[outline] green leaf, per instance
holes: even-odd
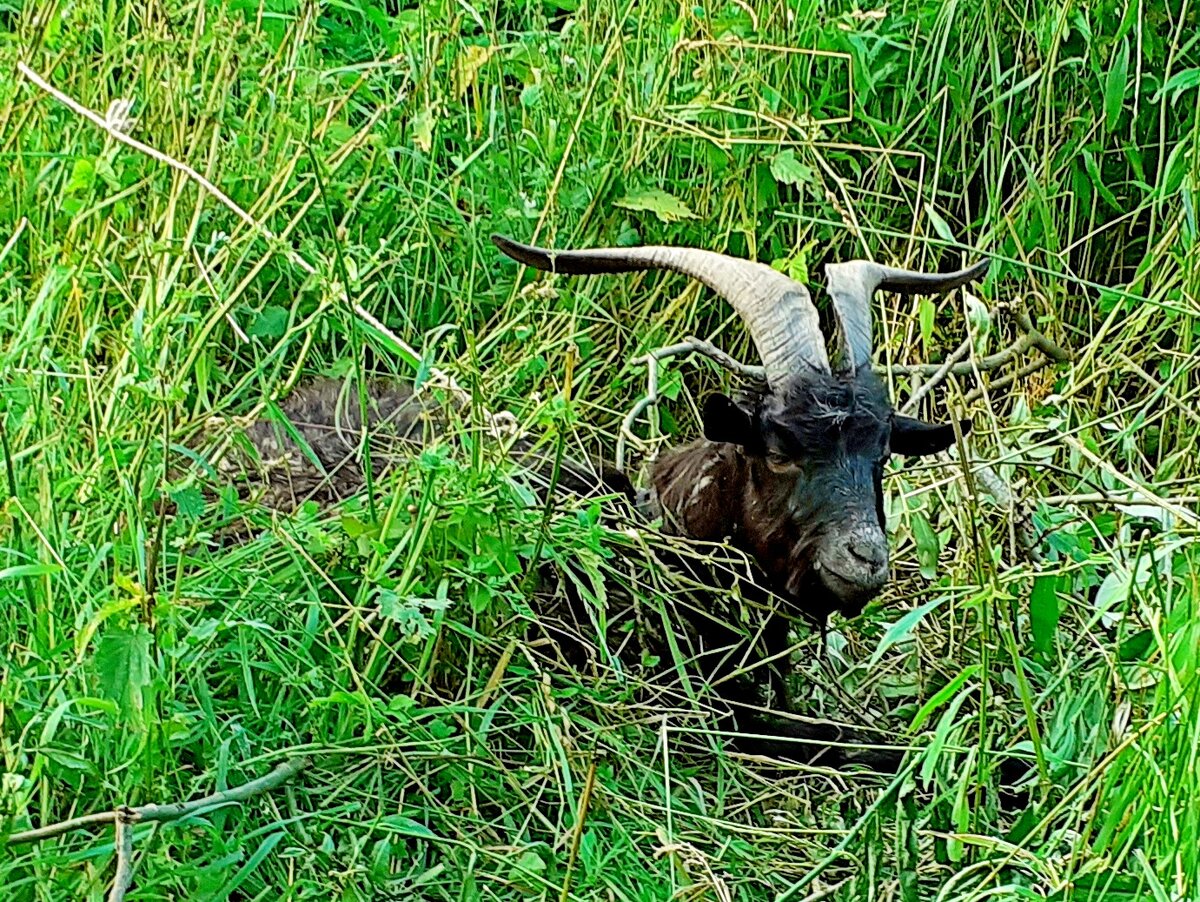
[[[912,526],[917,549],[920,572],[924,579],[935,579],[940,546],[939,541],[927,518],[922,512],[913,513]]]
[[[67,195],[71,195],[91,190],[95,182],[96,172],[94,163],[87,159],[77,159],[73,166],[70,178],[64,190]]]
[[[660,189],[654,188],[632,193],[614,202],[615,206],[629,210],[651,212],[666,224],[682,220],[696,218],[694,214],[683,201]]]
[[[1122,641],[1118,649],[1118,659],[1124,663],[1144,660],[1152,646],[1154,637],[1151,629],[1142,629]]]
[[[193,521],[197,519],[203,514],[205,507],[205,502],[203,494],[197,486],[187,486],[177,491],[171,492],[170,496],[176,506],[178,515],[183,519]]]
[[[411,818],[399,815],[385,816],[378,822],[380,826],[398,834],[418,839],[436,840],[440,839],[439,835],[423,824]]]
[[[928,203],[925,207],[926,213],[935,232],[943,241],[953,244],[956,240],[948,224]]]
[[[510,869],[509,880],[512,884],[525,891],[532,893],[542,885],[542,880],[537,878],[543,878],[547,868],[545,860],[534,849],[528,849],[521,853]]]
[[[287,309],[273,305],[267,305],[257,316],[248,329],[248,334],[252,337],[268,339],[277,339],[283,336],[287,329],[289,315]]]
[[[933,301],[925,296],[918,301],[918,318],[920,331],[923,343],[928,347],[931,341],[933,332],[936,311],[936,307]]]
[[[1116,197],[1104,182],[1101,173],[1093,155],[1087,148],[1082,148],[1081,154],[1087,172],[1093,184],[1101,196],[1110,206],[1119,211],[1123,209]]]
[[[391,589],[381,588],[377,594],[377,603],[380,615],[390,620],[398,621],[403,617],[405,606],[398,593]]]
[[[99,640],[93,658],[93,666],[101,696],[117,702],[123,714],[135,723],[140,723],[144,702],[144,690],[150,685],[152,668],[150,652],[151,636],[144,625],[136,624],[131,627],[109,626]]]
[[[1108,573],[1102,581],[1094,599],[1093,607],[1097,612],[1105,613],[1125,602],[1132,588],[1133,580],[1132,574],[1126,570],[1119,568]]]
[[[531,109],[535,107],[540,103],[543,93],[543,88],[541,84],[535,83],[525,86],[520,93],[519,98],[521,105],[527,109]]]
[[[1156,187],[1155,193],[1159,198],[1164,199],[1173,197],[1179,189],[1190,166],[1189,158],[1195,145],[1193,141],[1179,141],[1170,152],[1163,170],[1163,176],[1160,182]]]
[[[1200,66],[1175,73],[1156,93],[1152,102],[1157,104],[1167,92],[1174,92],[1170,102],[1173,107],[1182,94],[1186,91],[1200,86]]]
[[[786,273],[790,278],[803,284],[807,284],[809,280],[808,255],[806,251],[801,251],[789,259],[786,269]]]
[[[434,111],[429,108],[425,108],[415,115],[411,121],[412,137],[413,144],[421,151],[428,154],[432,148],[435,119]]]
[[[1033,649],[1040,654],[1049,655],[1054,652],[1054,642],[1060,615],[1057,593],[1057,574],[1043,574],[1035,577],[1030,599],[1030,618]]]
[[[786,149],[775,155],[770,164],[770,171],[777,181],[783,184],[795,185],[814,184],[816,180],[815,170],[797,160],[794,149]]]
[[[95,170],[96,176],[102,180],[109,189],[115,192],[121,190],[122,186],[118,177],[111,163],[108,159],[102,157],[95,160]]]
[[[945,686],[931,697],[919,710],[912,720],[909,729],[914,733],[920,730],[924,723],[942,704],[956,695],[963,685],[981,669],[981,665],[977,663],[972,663],[965,668]]]
[[[211,902],[224,902],[248,879],[255,873],[280,841],[288,835],[286,831],[281,830],[268,836],[259,845],[242,866],[233,876],[223,880],[219,891],[214,895],[210,897]],[[240,893],[237,898],[244,898]]]
[[[1128,39],[1124,38],[1120,47],[1113,55],[1112,63],[1106,77],[1104,89],[1104,105],[1106,130],[1111,133],[1116,125],[1122,109],[1127,83],[1129,56],[1129,46]]]
[[[868,668],[872,667],[879,662],[885,652],[892,646],[906,638],[927,614],[945,602],[947,598],[941,597],[926,603],[906,613],[888,628],[872,655]]]

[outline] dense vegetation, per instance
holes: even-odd
[[[255,778],[298,751],[313,763],[285,787],[181,822],[135,826],[132,899],[1196,899],[1200,893],[1200,550],[1197,546],[1200,304],[1196,206],[1200,174],[1200,32],[1194,3],[903,1],[864,10],[851,3],[473,2],[83,1],[0,4],[0,371],[5,500],[0,518],[0,808],[7,833],[125,804],[183,801]],[[972,329],[976,355],[999,351],[1014,334],[1007,305],[1021,304],[1075,360],[1012,381],[1015,366],[950,380],[921,404],[927,415],[972,415],[971,468],[952,458],[887,475],[896,578],[860,620],[834,623],[824,656],[810,631],[797,629],[796,676],[814,712],[891,719],[914,752],[899,777],[765,765],[727,753],[697,710],[643,708],[627,674],[576,676],[524,642],[533,562],[570,559],[597,600],[629,580],[614,551],[645,555],[642,540],[604,525],[595,506],[536,506],[473,423],[454,447],[425,452],[348,509],[274,516],[222,486],[193,451],[309,373],[450,374],[489,410],[508,410],[552,446],[613,454],[622,419],[647,388],[640,354],[694,333],[750,360],[744,329],[710,294],[675,276],[536,279],[493,251],[491,231],[559,246],[678,241],[755,257],[818,281],[824,261],[854,256],[943,270],[986,252],[996,263],[975,297],[881,302],[880,368],[944,360]],[[113,831],[104,827],[6,847],[0,857],[5,899],[103,899],[114,873]],[[634,471],[662,442],[697,431],[697,400],[730,377],[696,357],[666,362],[659,381],[665,403],[635,424]],[[633,585],[647,611],[661,610],[670,577],[650,569]],[[1020,789],[999,791],[1015,759],[1030,765]],[[74,109],[17,70],[17,62],[79,106]],[[220,533],[240,524],[253,538],[222,543]],[[893,374],[899,400],[916,386]]]

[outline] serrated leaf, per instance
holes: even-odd
[[[1049,655],[1054,652],[1054,642],[1059,621],[1060,613],[1057,591],[1057,576],[1052,574],[1043,574],[1035,578],[1030,598],[1030,620],[1033,649],[1040,654]]]
[[[779,183],[792,185],[813,184],[816,179],[815,170],[797,160],[794,150],[786,149],[775,155],[770,164],[770,171]]]
[[[378,606],[380,615],[387,619],[397,621],[401,619],[404,613],[404,605],[398,593],[392,589],[382,588],[378,590],[376,602]]]
[[[1105,81],[1104,92],[1104,103],[1106,130],[1110,133],[1115,127],[1123,106],[1127,83],[1129,56],[1129,44],[1126,37],[1113,56]]]
[[[144,625],[138,624],[131,627],[108,626],[98,642],[93,657],[93,666],[101,695],[117,703],[123,715],[135,723],[141,723],[145,689],[150,685],[152,669],[150,652],[151,636]]]
[[[651,188],[629,194],[614,202],[615,206],[629,210],[651,212],[666,224],[688,219],[695,219],[695,215],[684,202],[665,191],[655,188]]]
[[[249,327],[248,334],[252,337],[268,339],[277,339],[283,336],[287,329],[289,315],[287,309],[273,305],[268,305],[259,313]]]
[[[73,166],[70,178],[64,190],[66,194],[70,195],[87,191],[94,186],[96,174],[95,165],[91,160],[81,158],[76,160]]]
[[[202,492],[195,486],[187,486],[177,491],[171,492],[170,496],[176,507],[178,515],[185,520],[196,520],[203,514],[205,506],[205,500]]]

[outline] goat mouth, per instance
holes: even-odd
[[[838,609],[845,617],[854,617],[860,614],[868,601],[877,596],[882,587],[882,583],[874,580],[867,584],[855,578],[846,575],[826,565],[822,566],[818,563],[817,568],[822,584],[837,602]]]

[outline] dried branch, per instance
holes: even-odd
[[[121,807],[116,811],[115,834],[115,845],[117,853],[116,875],[107,902],[123,902],[132,882],[133,874],[132,856],[133,852],[133,831],[132,826],[136,818],[135,811],[127,807]]]
[[[252,216],[194,168],[126,134],[132,123],[128,116],[129,107],[114,105],[105,117],[91,110],[53,86],[32,69],[23,61],[18,61],[17,70],[27,80],[76,114],[101,130],[113,140],[125,145],[179,172],[196,183],[247,225],[251,230],[270,241],[274,241],[277,236]],[[315,273],[315,268],[293,250],[288,256],[309,275]]]
[[[696,353],[713,360],[721,367],[749,379],[765,380],[765,367],[742,363],[709,342],[691,335],[682,342],[654,350],[632,362],[647,365],[647,393],[631,409],[623,421],[617,441],[615,462],[617,469],[624,471],[627,446],[629,441],[639,441],[632,430],[635,423],[649,408],[658,404],[660,400],[658,385],[659,361],[673,357]]]
[[[45,840],[74,830],[116,822],[123,812],[128,812],[131,822],[166,822],[180,819],[208,808],[242,801],[275,788],[291,779],[307,767],[311,760],[302,756],[283,762],[265,776],[236,787],[218,792],[189,802],[159,805],[152,803],[132,808],[121,807],[113,811],[96,813],[9,835],[5,841],[6,846]]]
[[[682,342],[655,350],[644,357],[636,359],[634,363],[645,363],[649,365],[652,360],[656,361],[689,353],[698,353],[713,360],[722,367],[744,377],[759,380],[765,380],[765,368],[760,366],[744,364],[709,342],[693,336],[689,336]]]
[[[1021,334],[1007,348],[977,360],[965,359],[970,348],[970,339],[966,340],[945,362],[938,364],[900,365],[891,367],[889,371],[894,375],[929,376],[928,380],[915,390],[902,407],[900,412],[911,413],[930,392],[951,375],[960,376],[992,371],[1003,367],[1033,348],[1041,353],[1036,360],[1024,366],[1017,372],[987,386],[987,391],[1002,388],[1055,362],[1065,362],[1071,359],[1070,353],[1053,342],[1035,327],[1028,313],[1020,307],[1011,307],[1011,314]],[[982,396],[985,387],[979,386],[967,396],[967,404]]]
[[[972,339],[968,338],[949,356],[929,378],[915,389],[901,409],[901,413],[909,414],[916,409],[919,404],[938,384],[944,380],[952,369],[969,354],[972,346]],[[919,379],[921,374],[913,374],[914,380]]]
[[[133,879],[133,826],[140,822],[171,822],[216,807],[245,801],[257,795],[274,789],[296,776],[310,764],[309,758],[300,756],[281,763],[265,776],[236,787],[184,803],[148,804],[136,807],[121,806],[112,811],[96,813],[9,835],[3,842],[8,846],[39,841],[100,824],[114,823],[115,827],[116,871],[107,902],[123,902]]]
[[[1006,388],[1016,382],[1048,366],[1052,361],[1048,358],[1039,354],[1035,359],[1027,363],[1014,372],[1009,374],[986,385],[977,386],[965,395],[963,404],[968,406],[983,397],[986,393]]]

